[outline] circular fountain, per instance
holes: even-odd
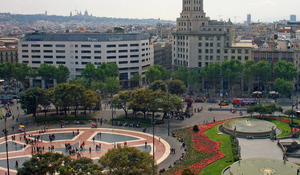
[[[220,128],[221,131],[227,134],[234,135],[238,137],[271,137],[276,135],[275,131],[278,127],[276,125],[270,122],[263,120],[248,118],[241,118],[239,119],[231,120],[224,123]]]
[[[235,163],[224,169],[222,175],[251,175],[255,174],[268,175],[292,175],[297,174],[297,170],[299,166],[290,162],[281,160],[258,158],[260,159],[251,159],[241,160]]]

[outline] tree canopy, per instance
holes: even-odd
[[[298,73],[297,74],[297,69],[294,65],[294,64],[289,62],[289,63],[285,61],[280,61],[275,64],[274,63],[273,70],[274,73],[275,79],[279,78],[283,79],[287,81],[291,81],[295,78],[297,77]]]
[[[153,174],[152,164],[155,163],[152,161],[154,161],[151,155],[145,152],[143,152],[134,147],[130,147],[124,146],[126,147],[119,147],[116,149],[112,149],[107,152],[104,156],[99,159],[99,161],[104,168],[108,168],[112,173],[118,175],[122,174],[127,175],[145,175],[145,174],[149,175]],[[154,169],[155,174],[156,174],[158,166],[156,165],[155,164]]]

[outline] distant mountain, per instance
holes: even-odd
[[[72,16],[59,16],[53,15],[33,14],[35,15],[20,14],[0,13],[0,21],[15,21],[21,23],[27,23],[31,24],[41,20],[53,22],[59,22],[80,21],[90,22],[101,23],[116,23],[137,24],[153,24],[157,22],[159,20],[155,19],[140,19],[120,18],[99,17],[97,17],[80,15]],[[163,23],[174,23],[174,21],[162,20],[160,21]]]

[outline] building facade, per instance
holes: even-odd
[[[172,43],[168,42],[157,42],[153,44],[154,48],[154,64],[157,64],[161,65],[167,69],[170,70],[172,69]]]
[[[0,48],[0,63],[10,62],[14,63],[18,62],[18,49],[16,48]]]
[[[19,62],[28,63],[29,67],[38,68],[43,63],[49,64],[55,66],[64,65],[68,67],[70,71],[70,79],[76,78],[81,76],[81,71],[85,68],[86,64],[91,63],[97,66],[104,62],[113,62],[118,65],[120,73],[120,79],[123,83],[123,87],[130,87],[130,79],[134,74],[138,73],[145,77],[145,73],[148,67],[152,66],[154,61],[153,46],[150,45],[149,41],[150,35],[138,33],[134,34],[108,33],[62,33],[58,34],[36,33],[25,35],[25,37],[19,41]]]
[[[231,55],[236,53],[227,52],[232,50],[233,36],[234,31],[232,22],[230,20],[227,22],[223,22],[212,20],[208,18],[203,10],[203,0],[183,0],[183,9],[180,15],[180,18],[177,19],[177,27],[175,32],[173,32],[173,69],[175,70],[180,67],[187,67],[187,68],[199,71],[203,67],[208,66],[210,63],[217,62],[223,63],[226,60],[232,59],[236,57],[236,55],[232,56]],[[242,50],[241,53],[248,53],[248,60],[250,57],[251,51],[243,51],[252,49],[243,47],[239,49]]]

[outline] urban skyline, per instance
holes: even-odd
[[[162,1],[156,0],[151,1],[131,0],[119,0],[109,1],[89,0],[84,1],[80,0],[74,0],[76,1],[68,0],[61,1],[55,0],[25,0],[21,1],[13,0],[2,0],[2,3],[0,7],[0,12],[7,12],[15,14],[41,14],[47,11],[49,15],[59,15],[68,16],[71,10],[74,14],[76,10],[83,13],[86,10],[94,16],[103,17],[130,18],[158,18],[175,21],[179,17],[178,12],[180,12],[182,8],[182,0],[166,0]],[[211,19],[221,19],[228,20],[229,18],[234,22],[242,22],[246,21],[246,14],[252,14],[252,21],[257,22],[259,21],[264,22],[271,22],[285,19],[289,20],[289,16],[293,14],[300,16],[297,7],[300,6],[300,1],[294,0],[288,0],[284,2],[277,0],[253,0],[251,1],[247,0],[241,1],[229,0],[225,2],[221,0],[215,0],[211,1],[204,1],[204,10]]]

